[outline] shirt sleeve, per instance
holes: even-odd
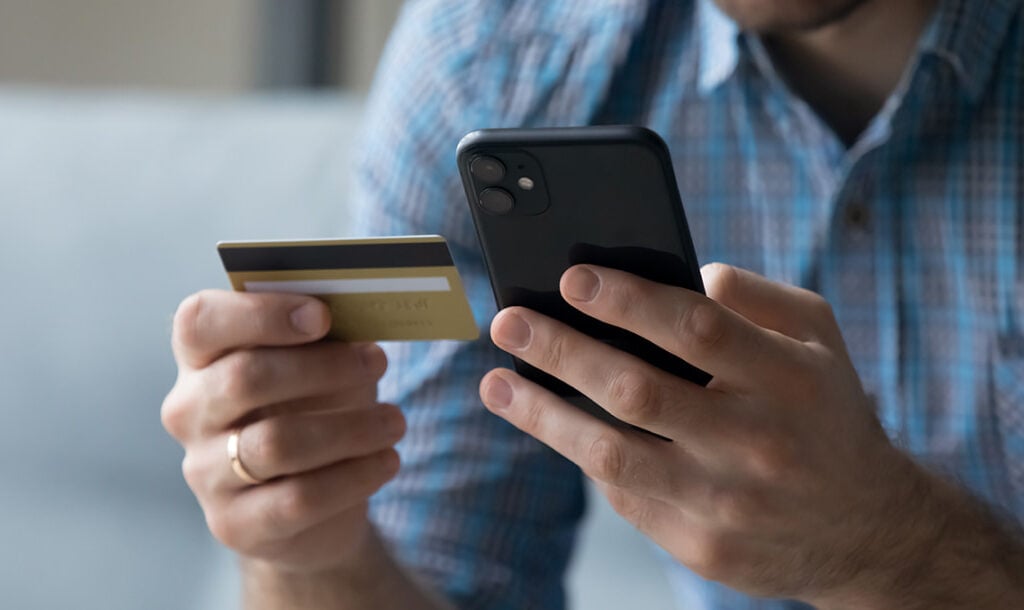
[[[361,235],[441,234],[448,239],[482,335],[476,342],[424,342],[385,344],[391,366],[381,385],[381,400],[398,403],[408,417],[409,431],[398,447],[403,461],[400,474],[371,500],[371,516],[401,562],[460,608],[564,608],[562,583],[577,524],[585,508],[582,481],[578,468],[484,409],[477,394],[480,377],[491,368],[510,365],[512,361],[489,342],[487,327],[496,310],[456,168],[455,149],[462,134],[488,124],[488,114],[464,87],[464,74],[473,61],[473,36],[459,22],[487,20],[484,9],[470,16],[474,2],[410,2],[403,12],[381,64],[370,99],[355,178],[353,223],[346,232]],[[476,22],[474,31],[486,30],[486,23]]]

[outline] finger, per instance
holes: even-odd
[[[250,422],[286,415],[294,415],[302,413],[322,413],[354,409],[376,404],[377,400],[377,384],[365,384],[357,387],[343,389],[337,393],[310,397],[302,397],[261,407],[252,411],[243,418],[239,425]],[[224,428],[211,431],[216,434]]]
[[[704,265],[701,271],[708,297],[735,311],[757,325],[783,334],[801,341],[835,341],[839,332],[830,306],[820,295],[799,287],[771,281],[761,275],[739,268],[719,263]]]
[[[621,420],[671,439],[706,443],[728,419],[727,408],[720,392],[702,387],[658,369],[638,358],[600,342],[555,320],[524,308],[510,308],[498,313],[490,327],[495,344],[535,367],[564,381]]]
[[[405,419],[398,407],[393,405],[375,405],[358,409],[285,415],[257,421],[238,430],[238,455],[246,470],[256,479],[265,480],[311,471],[346,460],[372,454],[391,447],[400,440],[405,431]],[[221,481],[231,488],[244,487],[244,483],[232,470],[223,453],[227,435],[215,437],[216,451],[210,456],[220,464]]]
[[[286,348],[263,348],[233,352],[190,377],[193,387],[184,392],[198,401],[197,416],[203,431],[222,431],[259,408],[308,397],[333,395],[374,385],[386,371],[387,361],[383,350],[373,344],[358,345],[335,342],[323,342],[305,346]]]
[[[405,433],[405,419],[396,405],[372,403],[353,409],[323,408],[330,402],[339,403],[338,397],[319,397],[294,404],[294,412],[260,419],[237,430],[237,455],[245,471],[260,481],[316,470],[335,463],[372,454],[393,446]],[[232,468],[227,453],[228,431],[192,444],[187,452],[183,466],[185,478],[193,492],[200,496],[210,496],[227,492],[232,493],[248,485]]]
[[[329,329],[330,315],[326,305],[314,298],[302,295],[234,292],[215,290],[206,290],[190,296],[181,303],[174,317],[172,344],[177,362],[191,368],[202,368],[227,351],[250,346],[281,346],[308,343],[322,338]]]
[[[230,547],[243,552],[260,547],[271,541],[289,538],[365,501],[399,471],[399,459],[396,451],[389,449],[369,456],[345,461],[316,471],[283,478],[244,489],[217,511],[208,511],[207,515],[209,528],[219,540]]]
[[[638,334],[719,379],[737,385],[760,385],[786,377],[790,372],[800,344],[777,332],[760,328],[739,314],[694,291],[657,283],[620,271],[587,265],[578,265],[568,270],[561,279],[561,293],[569,304],[590,316]]]
[[[671,450],[676,446],[654,437],[614,427],[587,414],[543,388],[506,369],[496,369],[487,374],[481,382],[481,397],[487,408],[550,447],[577,465],[591,478],[609,483],[639,494],[665,498],[679,494],[685,487],[686,476],[693,465],[683,452]]]

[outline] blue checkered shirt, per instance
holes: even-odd
[[[669,145],[700,261],[722,261],[819,292],[831,302],[858,371],[892,440],[925,464],[950,474],[980,497],[1019,517],[1024,513],[1024,32],[1020,0],[943,0],[899,86],[856,143],[847,148],[809,107],[787,89],[757,37],[741,32],[707,0],[411,0],[403,11],[372,92],[354,197],[359,216],[349,232],[367,235],[440,233],[449,239],[484,337],[495,308],[454,161],[455,144],[469,130],[486,127],[625,123],[646,125],[661,133]],[[402,562],[463,608],[563,608],[563,576],[585,502],[578,468],[484,410],[476,391],[483,372],[511,361],[484,338],[474,343],[411,343],[386,346],[392,363],[381,394],[404,407],[411,429],[401,445],[403,472],[372,501],[372,514]],[[679,606],[690,610],[789,609],[806,607],[793,602],[751,599],[666,561]]]

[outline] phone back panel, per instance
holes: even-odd
[[[705,385],[710,376],[639,336],[590,318],[567,304],[559,295],[559,280],[564,271],[575,264],[587,263],[623,270],[657,282],[704,292],[701,278],[667,148],[657,134],[639,127],[589,127],[581,128],[490,130],[474,131],[459,144],[458,163],[499,308],[517,305],[537,310],[617,348],[627,351],[673,374]],[[479,156],[504,160],[507,174],[501,182],[482,184],[469,167]],[[478,203],[481,191],[494,187],[505,189],[518,201],[509,213],[492,213]],[[565,397],[579,396],[576,390],[518,360],[515,366],[520,373]],[[516,184],[523,173],[535,186],[528,194]]]

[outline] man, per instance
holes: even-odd
[[[1018,524],[1024,509],[1024,30],[1019,0],[825,0],[572,0],[470,1],[419,0],[406,7],[373,94],[358,188],[363,234],[440,233],[450,238],[478,312],[494,313],[453,161],[454,144],[464,132],[481,127],[629,123],[650,125],[668,140],[700,258],[731,263],[704,268],[709,299],[594,266],[569,269],[561,280],[564,298],[583,312],[644,335],[716,376],[707,389],[686,384],[525,309],[503,311],[490,326],[494,344],[574,384],[615,415],[675,439],[671,444],[605,426],[500,367],[509,359],[488,342],[411,344],[389,348],[391,368],[380,394],[401,407],[376,402],[386,354],[374,346],[315,343],[329,324],[323,306],[302,297],[204,292],[185,300],[175,319],[174,345],[182,375],[163,407],[164,424],[187,448],[184,470],[216,537],[241,553],[248,608],[557,608],[563,604],[560,581],[583,503],[578,466],[595,481],[618,511],[670,554],[672,580],[683,608],[1024,608],[1024,548]],[[407,427],[400,471],[393,447]],[[230,463],[223,450],[228,438],[238,445]]]

